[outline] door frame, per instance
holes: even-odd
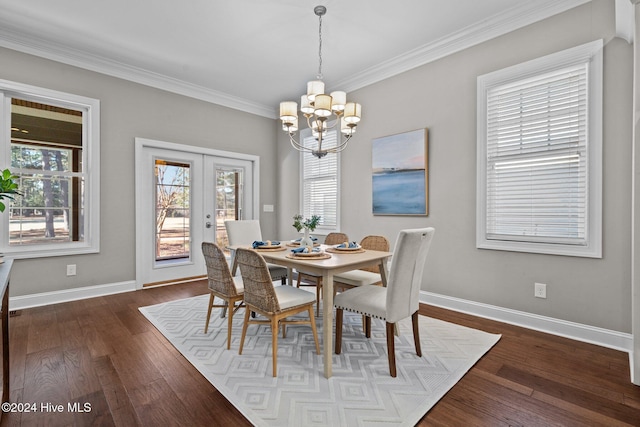
[[[152,149],[159,149],[192,155],[210,156],[225,159],[250,161],[252,165],[252,207],[246,214],[248,219],[259,219],[259,156],[181,144],[178,143],[135,137],[135,192],[136,254],[136,289],[142,289],[149,266],[145,264],[150,260],[148,252],[149,245],[143,242],[149,237],[146,228],[149,220],[144,215],[146,208],[145,204],[149,202],[148,197],[145,197],[145,189],[148,184],[148,177],[145,172],[149,169],[144,165],[145,157],[145,150]],[[200,225],[204,230],[204,220],[201,224],[192,224],[192,235],[198,232]],[[206,275],[205,263],[202,263],[201,275]],[[202,212],[198,212],[199,217],[205,218]],[[192,247],[195,254],[197,249]],[[201,176],[206,175],[202,172]],[[205,184],[202,182],[197,185]],[[173,281],[169,278],[168,282]]]

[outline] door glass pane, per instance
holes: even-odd
[[[224,222],[228,220],[238,220],[243,218],[243,181],[243,169],[224,169],[220,168],[216,170],[216,243],[224,249],[228,244],[228,240],[225,227]]]
[[[190,206],[190,163],[179,163],[166,160],[155,159],[156,195],[156,261],[162,261],[190,259],[190,219],[191,215]]]

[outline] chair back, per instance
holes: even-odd
[[[419,293],[422,281],[425,262],[435,230],[433,227],[418,229],[409,229],[400,231],[396,243],[390,272],[387,284],[386,318],[387,322],[394,323],[412,315],[419,309]]]
[[[328,234],[327,235],[324,242],[327,245],[337,245],[349,241],[349,239],[347,235],[343,233],[336,232],[332,232]]]
[[[257,240],[262,240],[262,236],[260,224],[258,220],[229,220],[224,222],[227,233],[229,245],[243,245],[250,244]]]
[[[364,249],[380,251],[388,252],[390,248],[390,244],[387,238],[383,236],[375,235],[368,235],[363,238],[360,243],[360,246]],[[360,270],[368,271],[374,273],[380,273],[379,264],[375,263],[370,266],[361,268]]]
[[[210,242],[202,242],[202,250],[205,260],[208,279],[208,288],[225,296],[238,296],[237,290],[226,259],[223,250],[217,244]]]
[[[244,298],[245,304],[253,306],[267,313],[275,313],[281,310],[279,305],[267,264],[262,256],[254,250],[240,248],[237,250],[236,259],[239,266],[244,285]]]

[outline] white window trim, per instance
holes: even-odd
[[[337,204],[336,205],[336,223],[335,227],[318,226],[315,231],[316,234],[327,234],[331,232],[340,232],[341,204],[341,156],[339,152],[337,153],[331,153],[327,155],[336,155],[336,178],[337,182],[336,195]],[[302,215],[304,211],[304,187],[303,183],[304,175],[304,163],[303,156],[305,152],[301,151],[299,155],[299,174],[300,178],[299,195],[299,211]],[[299,135],[301,143],[306,138],[311,137],[311,129],[307,128],[300,131]],[[336,136],[339,140],[340,136],[338,130],[334,129],[328,130],[337,132]],[[333,126],[334,121],[328,125]]]
[[[9,246],[9,235],[5,231],[9,229],[9,214],[0,215],[0,227],[4,230],[0,234],[0,251],[4,253],[7,258],[20,259],[95,253],[100,252],[100,100],[0,79],[0,133],[1,137],[0,146],[0,169],[11,168],[11,146],[10,113],[11,109],[10,100],[5,94],[16,97],[26,97],[38,99],[44,102],[48,101],[60,105],[65,105],[71,108],[86,110],[88,114],[83,114],[83,131],[87,146],[83,146],[83,165],[85,165],[85,208],[84,222],[85,238],[83,242],[72,242],[18,246]]]
[[[477,77],[477,167],[476,242],[477,248],[499,250],[583,257],[602,258],[602,127],[603,73],[603,40],[599,40],[484,75]],[[588,129],[588,213],[587,244],[584,246],[487,239],[486,226],[487,140],[487,124],[486,120],[487,108],[486,97],[488,88],[523,79],[578,64],[589,62],[588,76],[589,120]]]

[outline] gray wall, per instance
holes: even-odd
[[[364,117],[356,137],[342,156],[342,229],[355,240],[372,233],[387,235],[392,242],[400,229],[433,225],[437,231],[425,272],[423,290],[623,332],[631,332],[631,201],[631,137],[632,49],[626,42],[614,38],[614,1],[596,0],[570,11],[354,92],[350,97],[362,103]],[[604,178],[604,256],[602,260],[482,250],[475,249],[476,76],[600,38],[605,39]],[[11,296],[135,280],[134,174],[134,137],[143,137],[257,155],[261,157],[261,204],[274,204],[277,213],[261,213],[262,226],[266,233],[286,238],[296,236],[290,219],[298,210],[299,192],[298,157],[274,121],[5,49],[0,49],[0,78],[101,99],[102,116],[101,155],[102,178],[101,247],[100,254],[15,261]],[[425,127],[429,128],[430,212],[428,217],[374,217],[371,213],[371,139]],[[548,283],[548,299],[533,298],[533,282]],[[65,265],[77,263],[78,275],[69,279],[65,274]]]
[[[632,245],[633,249],[632,268],[632,283],[633,289],[632,294],[633,314],[633,333],[634,339],[631,366],[631,374],[632,380],[636,385],[640,385],[640,215],[637,214],[640,210],[640,42],[640,4],[636,0],[634,8],[635,31],[634,36],[634,84],[633,125],[633,142],[634,146],[633,155],[633,205],[632,232],[633,238]]]
[[[430,292],[628,333],[631,329],[630,245],[632,50],[624,40],[614,38],[614,1],[596,0],[591,3],[362,89],[348,96],[363,105],[363,118],[356,137],[342,155],[341,229],[356,241],[368,234],[384,234],[393,242],[400,229],[433,226],[436,232],[427,263],[422,290]],[[475,248],[476,170],[476,77],[480,75],[594,40],[604,38],[604,188],[603,259],[593,259],[484,250]],[[425,127],[429,129],[429,217],[373,216],[371,212],[371,139]],[[287,139],[282,134],[279,138],[279,160],[284,166],[279,180],[280,232],[292,230],[290,217],[298,210],[298,157],[288,145]],[[534,282],[547,283],[547,299],[536,299],[533,295]]]
[[[276,200],[276,176],[272,173],[275,160],[276,133],[273,120],[256,116],[152,88],[5,49],[0,49],[0,79],[4,79],[95,98],[101,100],[101,247],[100,254],[44,258],[15,261],[12,273],[11,296],[15,296],[95,285],[109,284],[135,280],[134,153],[134,137],[140,137],[249,154],[260,156],[261,168],[260,185],[261,203],[274,204]],[[263,230],[267,233],[275,232],[276,214],[264,212],[261,216]],[[66,277],[66,264],[77,264],[77,276]]]

